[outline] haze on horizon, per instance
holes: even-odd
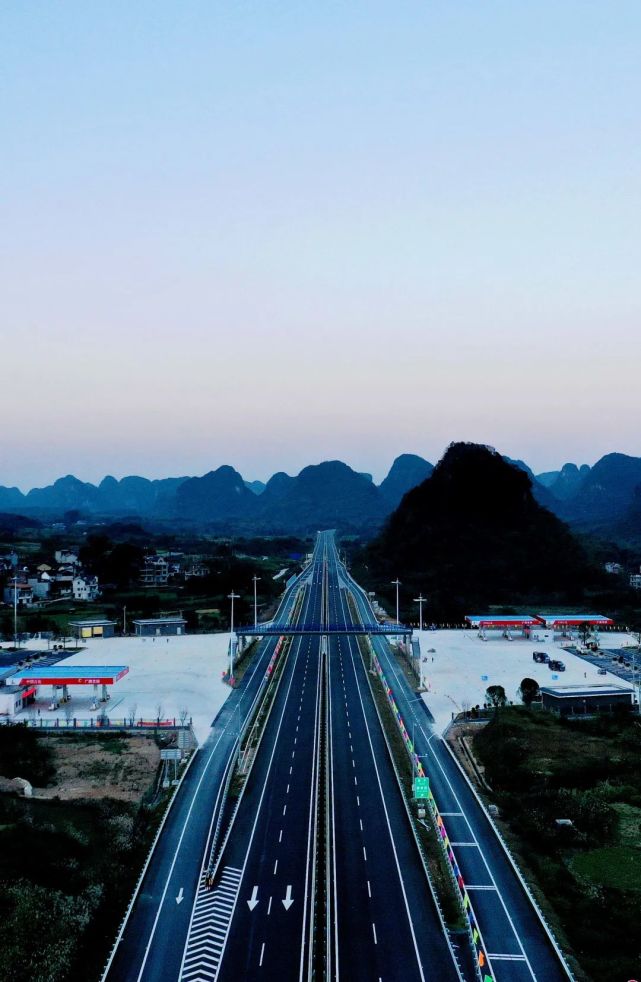
[[[541,472],[569,460],[591,463],[610,450],[639,454],[641,174],[641,6],[635,2],[450,3],[260,4],[142,1],[35,3],[5,4],[0,12],[3,200],[0,206],[1,483],[28,489],[70,472],[85,480],[136,473],[151,477],[200,473],[229,462],[249,480],[336,457],[380,480],[397,454],[414,451],[435,462],[453,439],[489,443]]]

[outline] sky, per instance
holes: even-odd
[[[336,458],[382,478],[396,454],[413,451],[435,461],[453,439],[487,443],[541,471],[619,451],[639,456],[641,190],[641,4],[636,0],[525,3],[453,0],[338,2],[143,0],[33,0],[0,5],[0,484],[30,488],[70,472],[85,480],[135,473],[151,477],[200,473],[230,462],[249,480]]]

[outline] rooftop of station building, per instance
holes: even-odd
[[[607,684],[572,684],[549,686],[541,686],[540,691],[558,698],[588,698],[596,696],[602,696],[626,694],[632,698],[633,694],[633,690],[625,686],[614,683]]]

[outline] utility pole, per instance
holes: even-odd
[[[227,596],[231,601],[231,613],[230,636],[230,643],[229,647],[230,657],[229,680],[231,686],[231,681],[233,677],[233,666],[234,644],[233,636],[234,632],[234,599],[239,599],[241,595],[236,595],[232,588],[232,592]]]
[[[18,648],[17,647],[17,588],[18,580],[16,575],[13,579],[14,585],[14,647]]]
[[[261,578],[254,574],[253,578],[254,592],[254,630],[257,631],[257,583]]]
[[[399,611],[399,586],[401,585],[401,581],[397,577],[394,581],[390,581],[396,586],[396,622],[397,626],[400,622]]]
[[[414,602],[419,602],[419,630],[423,632],[423,617],[422,612],[423,608],[422,606],[424,602],[426,602],[427,598],[423,598],[421,593],[417,599],[416,597]]]

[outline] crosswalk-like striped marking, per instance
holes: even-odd
[[[206,889],[204,875],[199,886],[184,957],[181,982],[215,982],[229,925],[238,895],[243,870],[232,867],[225,867],[217,885],[211,890]]]

